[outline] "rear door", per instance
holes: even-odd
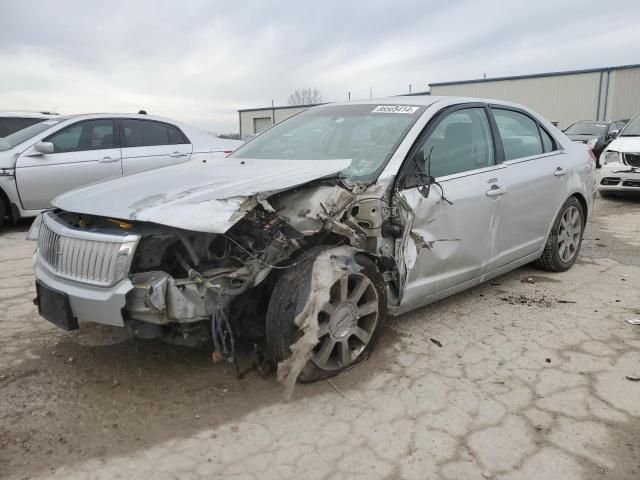
[[[498,207],[502,193],[502,176],[505,168],[500,162],[485,106],[480,103],[447,110],[423,135],[410,155],[399,179],[400,188],[396,197],[404,228],[403,237],[398,241],[396,255],[400,264],[402,304],[414,306],[426,303],[429,298],[481,276],[494,256],[495,235],[499,224]],[[419,179],[420,175],[431,175],[438,181],[427,191],[420,180],[412,182],[412,177]]]
[[[154,120],[122,118],[120,122],[123,141],[123,155],[122,159],[124,176],[137,172],[181,163],[189,160],[193,147],[189,140],[179,128],[171,124]]]
[[[500,202],[500,224],[496,238],[496,247],[500,255],[494,266],[500,267],[539,251],[544,245],[549,227],[566,195],[567,188],[568,168],[564,165],[566,157],[553,138],[537,120],[526,112],[501,106],[492,106],[491,111],[493,115],[503,149],[506,169],[504,179],[507,190]]]
[[[31,148],[21,154],[16,163],[16,181],[20,198],[24,209],[42,209],[50,207],[50,201],[61,193],[94,182],[122,175],[121,158],[118,135],[114,119],[103,118],[81,121],[68,126],[43,139],[42,141],[54,143],[54,154],[39,154]]]

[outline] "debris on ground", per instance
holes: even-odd
[[[439,340],[432,338],[430,338],[430,341],[439,347],[443,348],[443,345]]]
[[[334,382],[333,382],[329,379],[327,379],[327,381],[336,392],[344,398],[348,400],[350,400],[346,395],[346,394],[339,389],[335,384]]]
[[[632,319],[628,319],[627,322],[628,323],[632,325],[640,325],[640,318],[634,318]]]
[[[635,382],[640,382],[640,374],[636,375],[627,375],[626,378],[627,380]]]
[[[519,294],[517,295],[511,295],[499,297],[501,301],[506,302],[512,305],[522,305],[531,306],[536,305],[544,307],[551,307],[555,302],[544,295],[536,297]]]

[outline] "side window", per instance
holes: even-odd
[[[148,120],[126,119],[122,119],[125,141],[125,146],[130,147],[173,145],[187,143],[177,127],[169,124]]]
[[[54,147],[54,153],[106,149],[116,147],[114,139],[114,122],[110,119],[100,119],[83,121],[70,126],[43,140],[53,143]]]
[[[553,140],[551,137],[544,129],[540,128],[540,133],[542,140],[543,148],[545,153],[550,152],[555,150],[555,145]]]
[[[521,113],[508,110],[498,109],[492,109],[493,114],[502,140],[505,156],[505,160],[511,160],[541,154],[545,151],[543,147],[543,141],[540,135],[540,131],[536,122],[528,116]],[[549,137],[548,139],[553,146],[553,143]]]
[[[445,117],[430,134],[421,148],[423,158],[425,162],[424,172],[436,177],[440,177],[490,166],[494,164],[494,150],[490,126],[484,109],[479,107],[454,111]]]

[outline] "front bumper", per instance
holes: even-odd
[[[620,162],[613,162],[603,165],[597,172],[597,185],[599,191],[612,192],[640,192],[640,168],[634,168]]]
[[[33,258],[33,266],[36,279],[52,289],[65,292],[68,296],[73,315],[80,321],[86,321],[115,326],[124,327],[124,320],[122,314],[122,310],[125,305],[127,293],[134,288],[131,282],[127,277],[110,287],[100,287],[83,284],[61,278],[53,274],[41,260],[37,252]]]

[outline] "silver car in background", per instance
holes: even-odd
[[[109,181],[64,194],[52,202],[59,209],[45,213],[34,225],[31,237],[39,237],[34,262],[40,315],[69,331],[85,320],[127,328],[140,337],[158,337],[183,343],[212,341],[215,359],[232,359],[239,349],[260,345],[265,356],[279,364],[279,375],[288,380],[311,381],[331,376],[366,359],[380,336],[386,317],[403,313],[471,287],[530,262],[550,271],[566,271],[576,260],[595,195],[595,163],[584,145],[576,144],[535,112],[513,103],[451,97],[415,96],[378,99],[313,107],[274,126],[241,147],[227,159],[190,163]]]
[[[59,194],[90,183],[188,161],[193,154],[207,153],[210,157],[223,156],[238,147],[243,142],[222,139],[196,128],[171,120],[147,115],[131,114],[85,114],[69,116],[54,116],[0,139],[0,227],[6,216],[14,220],[21,218],[33,217],[51,206],[50,201]]]

